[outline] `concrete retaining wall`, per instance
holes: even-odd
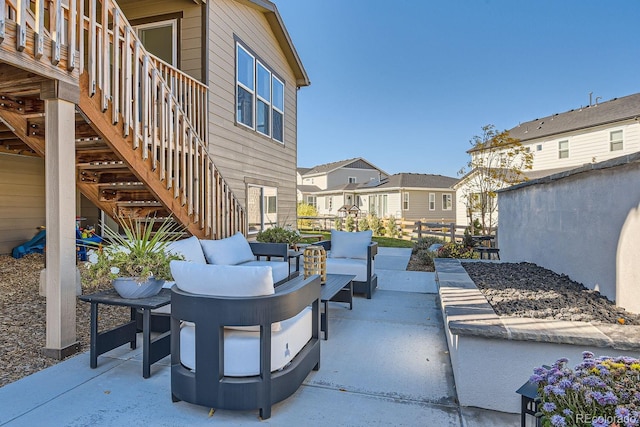
[[[620,306],[635,313],[640,313],[640,209],[640,153],[637,153],[533,181],[516,186],[499,193],[500,220],[499,225],[499,242],[501,260],[512,262],[528,261],[558,273],[562,273],[592,289],[596,289]]]

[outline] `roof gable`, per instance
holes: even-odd
[[[296,78],[296,85],[299,87],[310,85],[310,81],[305,69],[286,28],[277,8],[275,4],[268,0],[234,0],[240,3],[264,13],[265,17],[289,64]]]
[[[318,165],[311,168],[298,168],[298,170],[307,169],[307,171],[302,175],[312,175],[327,174],[341,168],[366,169],[375,170],[380,171],[383,175],[387,175],[384,171],[362,158],[354,158]]]

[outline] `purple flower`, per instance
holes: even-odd
[[[628,408],[622,407],[618,407],[617,409],[616,407],[615,413],[616,417],[621,418],[625,418],[629,416],[630,414],[630,412]]]
[[[566,426],[566,422],[565,418],[560,415],[556,415],[558,414],[551,416],[551,424],[556,427],[564,427]]]
[[[551,412],[555,411],[556,407],[556,405],[552,402],[545,402],[542,406],[542,410],[545,412]]]
[[[610,425],[603,417],[599,417],[592,421],[592,427],[609,427]]]
[[[559,387],[563,389],[567,389],[571,387],[572,385],[573,384],[571,380],[564,378],[566,379],[562,379],[558,384],[558,388]]]
[[[540,382],[544,381],[544,377],[543,376],[538,374],[535,374],[531,376],[529,380],[532,382],[536,383],[540,383]]]
[[[613,405],[617,404],[618,399],[616,395],[613,392],[609,391],[603,395],[604,404],[609,404]]]
[[[588,351],[584,351],[582,354],[583,359],[592,359],[594,358],[594,354],[593,353]]]
[[[543,389],[543,393],[546,395],[550,395],[552,392],[554,388],[554,386],[552,385],[546,385]]]
[[[566,394],[564,389],[560,387],[554,387],[553,392],[555,395],[560,396],[564,396]]]
[[[567,408],[565,408],[562,412],[564,415],[569,416],[573,414],[573,410],[572,412],[571,409]]]

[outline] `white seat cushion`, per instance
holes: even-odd
[[[355,281],[367,281],[367,259],[333,258],[327,258],[326,262],[328,274],[344,274],[355,275]],[[374,266],[372,260],[372,276],[374,273]]]
[[[289,265],[287,262],[277,261],[259,261],[256,260],[247,262],[240,264],[243,266],[267,266],[272,268],[273,283],[277,283],[288,278],[289,272]]]
[[[198,238],[194,236],[193,237],[172,242],[167,247],[167,252],[169,252],[178,255],[182,255],[186,261],[202,264],[206,264],[206,260]]]
[[[224,336],[224,375],[238,377],[258,375],[260,371],[260,341],[259,332],[253,332],[225,329]],[[277,332],[272,332],[271,355],[271,372],[276,371],[284,367],[295,357],[311,338],[312,324],[312,310],[308,307],[300,313],[292,318],[280,322],[282,326],[281,330]],[[180,353],[181,363],[189,369],[195,370],[195,326],[191,323],[184,323],[181,329],[180,336]]]
[[[171,261],[170,268],[178,288],[184,291],[195,294],[228,297],[252,297],[270,295],[275,293],[271,266],[239,266],[200,264],[183,261]],[[259,326],[233,326],[233,328],[242,330],[259,331]],[[275,322],[271,325],[273,331],[281,330],[280,322]]]
[[[329,256],[335,258],[344,258],[367,259],[368,253],[368,247],[371,242],[372,236],[372,231],[370,230],[359,232],[346,232],[335,230],[331,230],[331,250]]]
[[[215,240],[201,240],[200,243],[206,260],[209,264],[220,265],[235,265],[256,259],[248,242],[242,233],[239,232],[234,235],[225,239]]]

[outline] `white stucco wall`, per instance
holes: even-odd
[[[572,279],[600,292],[626,309],[640,314],[640,217],[640,152],[629,161],[622,161],[616,166],[609,162],[593,165],[594,169],[559,179],[527,185],[500,193],[498,198],[500,211],[499,242],[501,260],[511,262],[528,261],[557,272],[566,274]]]

